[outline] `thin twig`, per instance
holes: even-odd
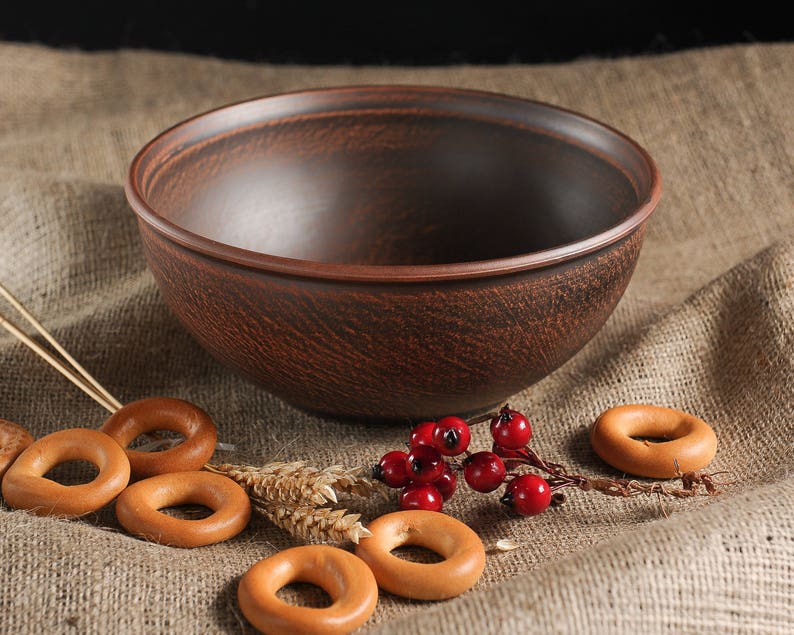
[[[603,477],[591,477],[570,473],[563,465],[544,460],[528,446],[516,451],[516,456],[509,457],[505,461],[514,467],[518,464],[528,465],[544,472],[549,475],[546,480],[552,493],[567,487],[576,487],[584,491],[597,491],[605,495],[619,497],[631,497],[639,495],[681,498],[704,495],[701,489],[705,490],[705,495],[713,496],[718,494],[718,482],[713,478],[721,473],[686,472],[677,474],[681,481],[681,487],[673,487],[668,483],[655,482],[647,483],[632,479],[618,479]]]
[[[122,403],[118,400],[106,389],[81,365],[64,348],[4,285],[0,282],[0,295],[32,325],[38,332],[64,359],[59,359],[49,351],[29,336],[0,312],[0,325],[49,364],[80,389],[112,414],[123,407]],[[184,439],[174,439],[164,440],[155,431],[142,436],[152,439],[153,449],[164,444],[175,445],[181,443]],[[216,448],[220,450],[234,449],[234,445],[226,443],[217,443]]]
[[[469,426],[474,425],[488,421],[491,421],[494,417],[498,416],[502,408],[507,407],[507,403],[505,402],[500,405],[494,412],[487,412],[466,421]]]
[[[0,326],[2,326],[20,341],[27,346],[46,361],[79,388],[113,414],[118,408],[115,404],[107,400],[104,395],[98,392],[81,377],[67,367],[59,360],[43,347],[33,340],[14,324],[0,313]]]
[[[63,347],[51,334],[24,306],[1,282],[0,285],[0,293],[8,302],[33,327],[72,367],[78,374],[84,378],[93,389],[104,397],[107,402],[117,410],[121,408],[122,404],[112,395],[72,356]]]

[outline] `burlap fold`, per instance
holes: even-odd
[[[410,602],[384,594],[365,630],[390,632],[792,633],[794,538],[794,222],[794,74],[794,44],[722,47],[658,57],[582,61],[552,66],[459,67],[426,69],[289,67],[140,52],[88,54],[0,44],[0,278],[121,401],[163,394],[193,401],[213,414],[222,440],[237,447],[215,458],[240,462],[305,459],[317,465],[367,465],[402,442],[407,429],[321,419],[296,410],[225,371],[194,343],[165,308],[142,258],[135,222],[121,191],[127,164],[136,150],[160,129],[207,108],[249,97],[303,87],[360,83],[423,83],[481,88],[550,101],[596,117],[636,137],[658,161],[664,179],[665,197],[651,224],[633,281],[609,323],[572,362],[511,401],[536,424],[533,445],[541,454],[587,474],[615,475],[589,448],[586,429],[601,410],[621,402],[647,402],[689,410],[712,423],[721,442],[712,469],[727,471],[721,497],[669,502],[653,498],[613,499],[595,493],[571,492],[565,505],[531,519],[511,518],[492,496],[460,491],[447,510],[479,531],[489,552],[485,574],[474,589],[458,599],[440,603]],[[251,632],[235,601],[238,577],[256,560],[298,542],[259,518],[235,541],[186,551],[147,543],[121,533],[110,508],[81,521],[58,521],[3,509],[0,513],[0,631],[18,633],[206,633]],[[11,337],[0,334],[0,416],[26,425],[36,437],[66,426],[99,426],[107,414]],[[370,501],[359,506],[367,519],[394,508],[393,503]],[[503,537],[516,541],[520,548],[503,554],[493,547]],[[473,446],[487,447],[487,429],[475,428]]]

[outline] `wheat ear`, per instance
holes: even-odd
[[[338,493],[366,497],[384,492],[379,482],[361,476],[362,468],[345,469],[340,466],[333,466],[321,469],[309,466],[302,461],[294,462],[274,462],[261,466],[252,466],[225,464],[204,466],[207,470],[222,474],[234,480],[244,488],[251,497],[269,501],[291,504],[305,504],[324,505],[330,502],[338,503]]]
[[[295,536],[314,541],[333,542],[351,541],[355,543],[371,534],[360,522],[360,514],[351,514],[345,509],[332,509],[327,503],[338,503],[338,495],[369,497],[375,494],[385,494],[385,488],[378,482],[363,476],[364,468],[346,468],[336,465],[321,469],[306,465],[303,461],[290,462],[274,462],[259,466],[223,464],[219,465],[206,464],[203,469],[227,476],[239,484],[248,494],[255,510],[265,516],[274,524]]]
[[[253,504],[255,509],[269,519],[272,523],[293,535],[309,540],[327,542],[342,542],[349,540],[357,545],[361,538],[372,536],[371,532],[363,526],[359,520],[360,514],[348,514],[346,509],[333,509],[326,507],[314,507],[310,505],[296,505],[252,499]]]

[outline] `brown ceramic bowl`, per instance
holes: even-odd
[[[221,108],[176,125],[145,145],[131,165],[125,192],[138,217],[145,255],[167,303],[202,346],[222,362],[296,406],[337,416],[410,419],[473,412],[493,405],[546,376],[575,354],[605,323],[629,282],[641,247],[645,226],[660,197],[660,177],[650,155],[625,135],[589,118],[541,103],[488,93],[441,88],[381,86],[326,89],[267,97]]]

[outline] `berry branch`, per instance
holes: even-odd
[[[584,491],[597,491],[608,496],[627,497],[639,495],[655,495],[685,498],[703,494],[701,485],[705,491],[705,495],[718,495],[718,484],[714,478],[717,474],[690,472],[680,474],[682,485],[680,489],[661,482],[646,483],[633,479],[617,479],[602,477],[590,477],[569,473],[563,465],[542,460],[532,449],[527,447],[515,452],[519,455],[505,461],[513,467],[523,464],[536,468],[548,474],[546,480],[552,493],[566,487],[576,487]]]
[[[498,412],[485,414],[468,421],[452,416],[420,423],[411,430],[408,443],[408,452],[394,451],[386,453],[373,468],[372,476],[393,488],[401,488],[399,503],[401,509],[423,509],[441,511],[443,503],[455,493],[458,473],[462,472],[465,480],[473,490],[484,493],[491,492],[506,484],[501,502],[520,515],[536,515],[552,504],[561,504],[565,498],[560,490],[573,487],[583,491],[595,491],[608,496],[629,497],[640,495],[681,498],[703,495],[713,496],[719,493],[715,474],[693,472],[679,473],[681,487],[659,482],[646,483],[633,479],[620,479],[572,474],[564,465],[543,459],[529,445],[533,430],[526,416],[505,404]],[[470,426],[489,421],[493,445],[491,451],[469,452]],[[545,474],[515,472],[519,466],[527,466]],[[445,458],[464,456],[462,460]]]

